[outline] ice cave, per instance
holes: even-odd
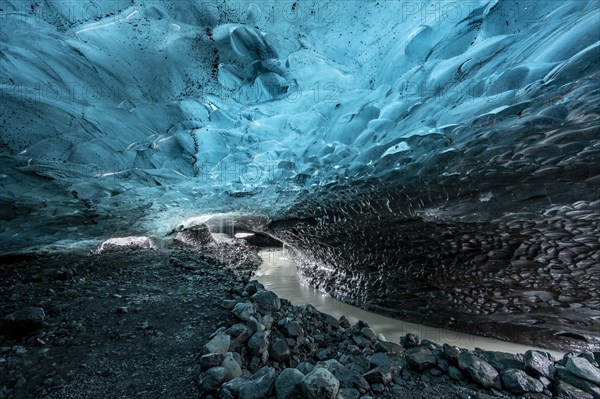
[[[0,398],[353,398],[600,398],[600,3],[596,0],[271,0],[0,0]],[[380,316],[532,347],[524,355],[464,348],[407,334],[394,344],[362,320],[354,324],[279,297],[252,276],[266,259],[259,251],[282,246],[303,287]]]

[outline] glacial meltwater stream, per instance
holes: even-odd
[[[491,351],[499,351],[513,353],[525,353],[531,347],[487,337],[479,336],[407,322],[383,316],[346,304],[303,283],[298,276],[294,262],[283,250],[264,250],[259,253],[263,261],[262,267],[256,272],[256,279],[268,289],[274,292],[279,296],[290,300],[293,305],[308,303],[313,305],[320,311],[330,314],[338,318],[343,315],[353,324],[359,320],[365,321],[378,333],[382,333],[388,341],[398,343],[401,336],[410,332],[418,334],[421,339],[427,339],[440,344],[446,343],[469,349],[480,348]],[[547,349],[541,349],[553,354],[556,358],[561,358],[565,354]]]

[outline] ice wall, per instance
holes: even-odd
[[[484,221],[527,218],[541,214],[572,211],[572,217],[589,217],[600,200],[598,111],[599,11],[595,1],[490,1],[454,2],[368,1],[307,1],[262,3],[245,1],[1,1],[1,166],[0,186],[2,250],[8,252],[35,245],[136,234],[165,235],[189,216],[223,212],[266,216],[276,220],[361,212],[390,213],[397,219]]]

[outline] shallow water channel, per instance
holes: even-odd
[[[523,353],[532,347],[486,337],[478,336],[399,320],[372,313],[342,302],[309,286],[299,278],[292,258],[287,256],[283,250],[264,250],[260,252],[263,261],[262,267],[256,272],[256,279],[268,289],[274,292],[279,296],[290,300],[293,305],[308,303],[313,305],[320,311],[330,314],[338,318],[343,315],[353,324],[359,320],[367,322],[377,333],[381,333],[390,341],[398,343],[401,336],[409,332],[417,333],[421,339],[427,339],[441,344],[446,343],[467,349],[481,348],[487,350],[514,353]],[[560,352],[544,349],[559,358],[564,355]]]

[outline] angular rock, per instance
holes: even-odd
[[[400,354],[404,352],[403,347],[400,345],[392,342],[386,341],[379,341],[379,339],[374,349],[377,351],[383,352]]]
[[[307,399],[335,399],[339,389],[339,382],[331,372],[322,367],[316,367],[302,379],[302,389],[304,394]]]
[[[235,378],[241,377],[242,373],[241,367],[239,363],[235,358],[233,353],[229,352],[224,355],[223,361],[219,365],[225,369],[225,381],[229,381]]]
[[[461,370],[460,370],[452,365],[450,365],[447,370],[448,376],[452,379],[457,381],[461,381],[465,379],[465,377]]]
[[[378,352],[380,353],[375,353],[370,359],[370,366],[371,368],[380,367],[391,367],[391,359],[384,353]]]
[[[544,376],[548,378],[553,379],[555,368],[553,362],[549,360],[546,354],[538,351],[532,350],[528,350],[524,355],[524,361],[525,371],[536,377]]]
[[[252,336],[253,332],[251,328],[244,324],[238,323],[225,330],[225,333],[231,337],[229,351],[234,352],[239,352],[243,346],[249,339]]]
[[[318,365],[325,368],[333,374],[338,379],[340,388],[354,388],[360,391],[365,392],[369,390],[370,386],[363,376],[343,366],[341,363],[334,359],[331,359],[320,363]]]
[[[225,380],[225,368],[221,367],[212,367],[204,373],[201,377],[200,383],[200,387],[205,391],[214,391],[218,389]]]
[[[596,399],[600,399],[600,388],[598,385],[591,382],[587,380],[585,380],[574,374],[566,368],[562,366],[556,366],[556,378],[573,386],[587,393],[592,395]]]
[[[225,354],[221,353],[211,353],[201,356],[200,361],[200,363],[201,369],[205,370],[210,368],[213,367],[219,366],[223,360]]]
[[[306,362],[302,362],[298,364],[297,369],[305,375],[309,373],[313,370],[315,366],[313,364]]]
[[[276,361],[280,363],[284,363],[290,361],[291,354],[288,345],[284,339],[276,339],[271,345],[269,351],[270,356]]]
[[[370,343],[375,343],[377,339],[377,334],[371,328],[367,327],[363,327],[361,330],[361,332],[362,336],[370,340],[372,342]]]
[[[501,385],[499,373],[495,368],[485,361],[473,354],[468,352],[462,352],[458,359],[459,367],[463,370],[476,382],[484,388],[492,388],[501,389]]]
[[[489,363],[495,368],[499,371],[510,369],[524,370],[524,364],[521,356],[513,354],[503,352],[493,351],[480,351],[479,356]]]
[[[217,397],[223,399],[229,399],[238,398],[241,387],[245,385],[249,381],[244,378],[235,378],[230,381],[223,383],[217,392]]]
[[[423,347],[417,347],[415,348],[411,348],[406,351],[405,357],[407,362],[411,368],[418,371],[422,371],[432,367],[435,367],[437,363],[437,360],[433,353],[430,349]]]
[[[340,388],[337,395],[336,399],[357,399],[360,397],[360,393],[358,390],[351,388]]]
[[[582,357],[572,357],[567,360],[566,367],[571,373],[583,379],[593,383],[600,386],[600,369],[595,367],[586,359]]]
[[[254,294],[251,298],[257,306],[258,311],[267,312],[275,312],[281,310],[281,300],[274,292],[266,290],[262,290]]]
[[[284,324],[283,328],[284,334],[288,337],[293,337],[304,336],[304,331],[302,327],[298,322],[294,321],[288,321]]]
[[[558,398],[563,399],[594,399],[592,395],[581,390],[563,381],[557,381],[555,388],[555,394]]]
[[[269,345],[269,337],[271,332],[267,330],[268,331],[257,332],[253,334],[249,340],[247,345],[250,352],[252,354],[260,357],[262,353],[266,351]]]
[[[377,367],[371,370],[363,375],[364,379],[371,385],[376,384],[380,384],[387,385],[392,381],[393,377],[393,373],[391,368],[381,367]]]
[[[251,380],[246,382],[239,390],[239,399],[264,399],[270,397],[274,389],[277,374],[274,368],[265,366],[256,372],[251,378]]]
[[[285,368],[277,378],[275,383],[275,387],[277,395],[277,399],[291,399],[298,398],[302,397],[302,381],[305,375],[298,370],[293,368]]]
[[[244,321],[248,321],[251,316],[256,312],[254,304],[247,302],[242,302],[236,304],[232,311],[232,313],[240,319]]]
[[[420,342],[418,335],[417,335],[413,333],[407,333],[407,334],[401,337],[400,339],[400,343],[405,349],[418,347]]]
[[[202,347],[202,354],[221,353],[223,354],[229,351],[230,343],[230,336],[224,333],[219,333],[214,337],[206,344]]]
[[[543,384],[538,380],[530,376],[522,370],[514,369],[509,369],[501,371],[501,377],[505,387],[508,391],[514,394],[521,394],[531,392],[542,392],[544,388]]]

